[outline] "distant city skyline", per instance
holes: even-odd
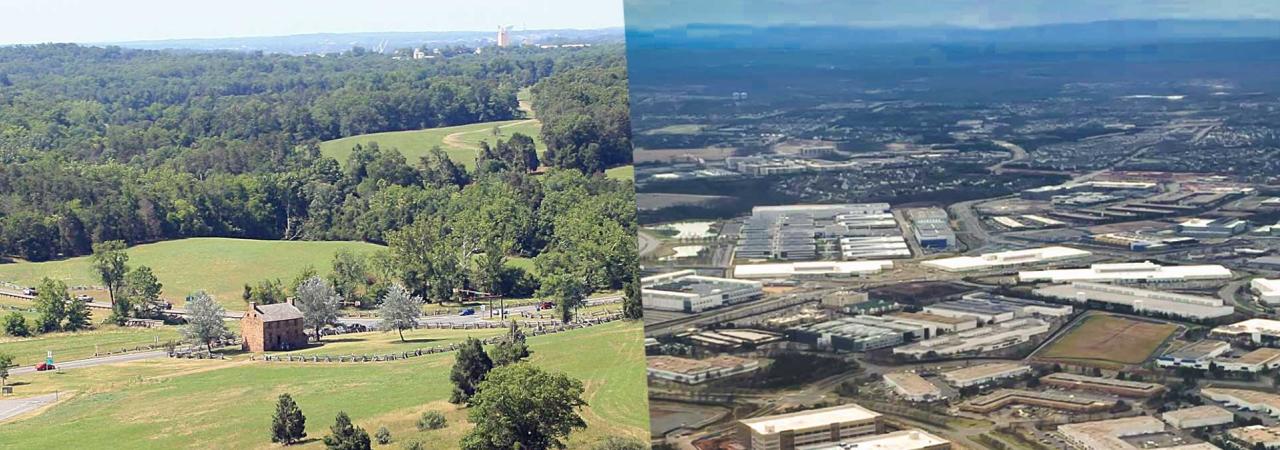
[[[972,28],[1002,28],[1115,20],[1168,19],[1280,19],[1280,2],[1265,0],[1227,0],[1216,2],[1208,9],[1204,2],[1189,0],[1115,1],[1105,0],[1075,0],[1066,2],[1053,0],[988,0],[979,2],[968,0],[704,0],[694,2],[676,0],[625,0],[627,24],[628,28],[651,29],[702,23],[763,26],[786,25],[881,27],[918,27],[941,26]]]
[[[622,0],[491,0],[484,2],[464,2],[433,0],[382,0],[367,2],[324,0],[226,0],[215,3],[190,3],[160,0],[123,0],[108,2],[77,0],[0,0],[0,11],[4,11],[4,26],[0,28],[0,45],[45,43],[50,42],[99,43],[159,40],[278,36],[323,33],[481,31],[497,32],[499,26],[513,26],[513,31],[540,29],[597,29],[623,26]]]

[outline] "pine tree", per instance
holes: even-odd
[[[272,442],[289,445],[298,441],[306,436],[305,427],[305,416],[289,394],[280,394],[272,424]]]
[[[451,404],[468,404],[471,398],[475,394],[477,386],[483,381],[486,375],[494,366],[493,362],[484,350],[480,341],[469,337],[456,354],[455,362],[450,375],[450,380],[454,385],[454,389],[450,399]]]
[[[516,322],[512,321],[507,335],[494,348],[491,356],[494,366],[501,366],[518,362],[528,357],[531,353],[527,346],[523,332],[521,332]]]
[[[331,428],[330,434],[324,437],[323,441],[329,450],[369,450],[371,446],[370,436],[363,428],[354,426],[349,417],[346,413],[340,411],[337,416],[334,424]]]

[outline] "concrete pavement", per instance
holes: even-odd
[[[57,393],[17,399],[0,398],[0,423],[9,419],[35,410],[45,406],[51,404],[57,400],[58,395]]]

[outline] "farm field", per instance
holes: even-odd
[[[11,378],[23,396],[58,391],[71,397],[41,413],[0,426],[0,441],[18,448],[57,448],[60,442],[82,442],[82,448],[163,448],[190,447],[198,443],[218,442],[220,448],[279,448],[270,442],[268,431],[276,396],[290,392],[306,415],[308,440],[298,448],[323,448],[321,441],[338,410],[347,411],[355,423],[371,433],[382,425],[390,429],[396,449],[410,441],[421,441],[429,448],[450,448],[468,429],[466,411],[446,402],[451,388],[448,378],[454,354],[440,354],[387,363],[347,364],[270,363],[235,357],[225,361],[160,359],[49,374],[31,374]],[[531,363],[550,371],[565,373],[584,382],[587,407],[582,413],[589,427],[571,435],[569,448],[581,448],[609,436],[645,437],[648,424],[641,322],[620,322],[530,339]],[[426,410],[444,411],[450,425],[442,430],[420,432],[413,426],[418,416]],[[53,429],[59,433],[40,432]]]
[[[1136,365],[1146,361],[1179,328],[1175,325],[1142,321],[1106,314],[1098,314],[1089,317],[1038,353],[1036,357],[1042,359],[1100,366],[1106,368],[1119,368],[1124,365]]]
[[[381,247],[374,244],[354,242],[290,241],[271,241],[219,238],[191,238],[135,246],[128,249],[130,267],[145,265],[150,267],[164,287],[163,297],[179,305],[188,294],[204,289],[229,310],[244,310],[244,304],[241,295],[244,284],[277,278],[287,282],[311,265],[323,276],[329,272],[333,254],[343,249],[361,253],[371,252]],[[24,262],[0,265],[0,281],[15,283],[24,286],[34,286],[44,277],[59,279],[71,286],[96,286],[101,283],[94,278],[90,268],[91,256],[85,256],[63,260],[34,263]],[[105,292],[94,292],[94,297],[107,299]]]

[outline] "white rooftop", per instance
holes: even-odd
[[[1230,279],[1233,273],[1226,267],[1219,265],[1202,265],[1164,266],[1149,262],[1140,263],[1096,264],[1086,268],[1033,271],[1023,271],[1018,274],[1019,280],[1023,282],[1033,282],[1046,281],[1058,283],[1077,281],[1138,280],[1155,281],[1184,280],[1219,279]]]
[[[741,423],[749,427],[754,431],[761,434],[774,434],[789,430],[803,430],[813,428],[825,428],[834,423],[840,423],[870,420],[878,418],[882,415],[855,404],[846,404],[838,406],[742,420]]]
[[[893,267],[893,262],[885,260],[877,260],[873,261],[821,261],[786,263],[746,264],[737,265],[734,269],[734,276],[738,278],[784,277],[798,275],[847,275],[865,273],[876,273]]]
[[[925,266],[951,271],[979,270],[988,268],[1087,257],[1093,254],[1088,251],[1059,246],[1046,247],[984,254],[977,256],[964,256],[925,261],[921,263]]]
[[[1276,335],[1280,337],[1280,321],[1275,320],[1254,318],[1228,325],[1220,326],[1212,330],[1216,333],[1237,334],[1245,333],[1254,334]]]
[[[799,450],[840,450],[845,449],[868,450],[918,450],[950,443],[947,440],[922,430],[910,429],[885,434],[868,436],[846,440],[834,443],[828,443],[798,447]]]
[[[1252,280],[1251,284],[1254,289],[1258,290],[1261,295],[1280,295],[1280,279],[1270,279],[1256,278]]]

